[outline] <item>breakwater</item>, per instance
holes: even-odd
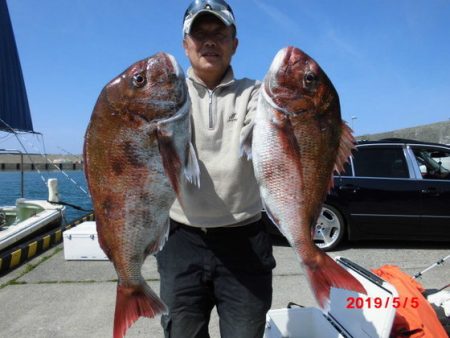
[[[69,163],[64,163],[8,163],[0,163],[0,171],[21,171],[22,166],[24,171],[42,170],[57,170],[58,168],[62,170],[81,170],[83,165],[80,163]]]
[[[27,155],[29,154],[0,154],[0,171],[34,171],[38,170],[42,171],[65,170],[83,170],[83,164],[80,156],[72,155],[62,155],[56,154],[44,156],[35,154]]]

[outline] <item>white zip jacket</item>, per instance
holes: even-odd
[[[187,182],[181,188],[181,193],[183,197],[183,207],[176,199],[170,211],[170,217],[177,222],[203,228],[244,225],[259,220],[262,208],[259,191],[254,174],[252,163],[244,157],[240,158],[240,142],[241,134],[245,135],[249,131],[256,108],[260,82],[246,78],[236,80],[230,67],[220,84],[213,91],[209,90],[203,82],[195,76],[192,68],[188,69],[187,84],[191,101],[192,131],[192,141],[198,157],[200,169],[200,188]]]

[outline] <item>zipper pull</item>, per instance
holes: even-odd
[[[213,119],[212,104],[213,92],[212,90],[208,90],[209,98],[209,129],[213,129]]]

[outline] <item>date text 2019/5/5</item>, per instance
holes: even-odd
[[[387,308],[392,307],[396,309],[409,307],[413,308],[417,308],[419,306],[419,302],[418,297],[389,297],[385,298],[377,297],[349,297],[345,300],[347,300],[346,308],[351,309],[374,308],[378,309],[383,308]]]

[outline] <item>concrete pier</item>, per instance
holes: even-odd
[[[41,338],[53,337],[64,338],[111,337],[113,324],[117,276],[110,261],[65,261],[61,244],[28,264],[0,278],[0,299],[2,319],[0,323],[0,336],[14,338],[30,337]],[[385,264],[398,265],[402,270],[411,275],[423,270],[438,259],[448,254],[448,243],[369,242],[359,243],[342,247],[329,255],[346,257],[368,269],[377,268]],[[274,254],[278,265],[274,271],[272,309],[286,307],[290,301],[306,306],[316,306],[314,299],[304,274],[292,250],[282,240],[274,245]],[[127,332],[127,338],[136,337],[163,337],[159,319],[140,318]],[[420,281],[426,289],[436,289],[448,284],[450,273],[449,265],[445,264],[426,273]],[[159,293],[159,277],[154,257],[148,257],[142,269],[143,276],[155,291]],[[220,337],[218,316],[214,309],[210,324],[211,337]]]
[[[42,171],[53,170],[81,170],[83,166],[82,160],[82,156],[70,155],[63,155],[55,154],[43,156],[39,154],[30,154],[32,155],[23,154],[22,159],[20,154],[0,154],[0,171],[19,171],[23,168],[24,171],[31,171],[38,170]]]

